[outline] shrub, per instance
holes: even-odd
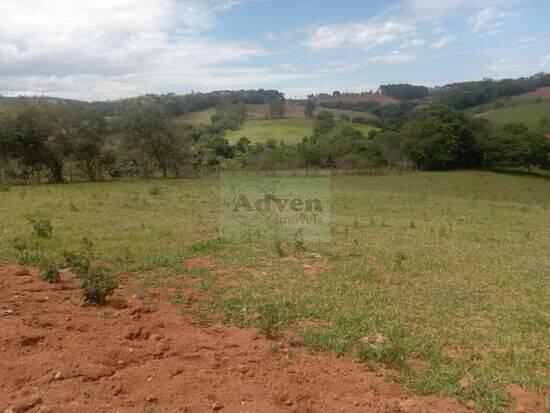
[[[0,183],[0,192],[7,192],[9,191],[11,187],[7,184],[4,183]]]
[[[64,250],[63,254],[65,261],[66,266],[68,267],[79,277],[83,274],[85,274],[89,271],[93,257],[93,243],[87,239],[83,238],[81,247],[75,251]]]
[[[155,196],[161,195],[162,192],[160,187],[156,186],[155,186],[151,188],[150,187],[149,194]]]
[[[19,264],[23,265],[27,262],[28,254],[29,247],[26,241],[20,238],[14,238],[11,242],[11,246],[17,251],[18,261]]]
[[[39,266],[41,279],[50,283],[57,283],[60,279],[60,264],[46,260],[43,260]]]
[[[36,220],[34,219],[29,220],[33,226],[33,232],[36,237],[41,238],[50,238],[52,235],[53,229],[50,219],[45,218]]]
[[[88,268],[88,271],[84,274],[79,275],[84,291],[84,295],[85,301],[96,304],[101,305],[105,304],[107,296],[111,295],[118,286],[118,283],[115,278],[108,269],[98,266],[93,266]]]

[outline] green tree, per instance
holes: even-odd
[[[326,111],[322,111],[315,117],[314,124],[314,134],[318,135],[327,133],[331,131],[335,126],[334,117],[333,113]]]
[[[490,166],[503,167],[525,167],[530,173],[534,166],[545,167],[548,161],[550,153],[550,145],[548,141],[542,134],[529,131],[525,125],[518,123],[506,124],[500,133],[492,136],[484,143],[484,163]]]
[[[304,113],[306,118],[312,118],[314,117],[314,113],[316,109],[316,104],[314,100],[308,100],[305,105]]]
[[[286,110],[286,103],[284,97],[280,96],[276,97],[270,99],[268,105],[270,119],[279,119],[284,117]]]
[[[154,161],[158,166],[162,172],[163,177],[167,177],[173,148],[173,131],[170,127],[166,113],[161,106],[153,104],[146,104],[139,110],[128,115],[125,120],[124,131],[125,129],[124,143],[126,148],[137,152],[143,162],[148,158]]]

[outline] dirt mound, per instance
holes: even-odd
[[[356,412],[467,412],[467,408],[452,399],[413,396],[397,384],[387,379],[383,370],[376,372],[367,371],[363,363],[326,355],[311,356],[298,348],[278,347],[254,330],[218,325],[203,328],[179,313],[176,307],[160,299],[154,304],[148,304],[128,294],[127,287],[120,287],[106,307],[92,307],[82,303],[77,282],[71,274],[64,273],[60,284],[50,285],[40,280],[35,270],[23,271],[20,267],[0,262],[0,372],[0,411],[27,412],[125,412],[164,411],[201,412],[212,411],[235,412],[326,412],[333,411]]]
[[[550,86],[546,87],[543,87],[536,90],[535,91],[523,94],[517,96],[517,99],[527,100],[542,99],[550,99]]]

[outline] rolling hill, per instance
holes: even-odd
[[[538,130],[541,121],[544,116],[550,118],[550,99],[540,101],[534,100],[529,101],[518,98],[499,108],[485,111],[476,115],[477,117],[481,117],[502,126],[508,123],[518,122],[523,123],[531,130]]]

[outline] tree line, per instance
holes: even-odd
[[[408,102],[380,107],[379,130],[371,132],[366,136],[354,128],[351,122],[337,121],[332,113],[323,111],[314,115],[315,105],[306,106],[307,114],[315,120],[312,133],[293,146],[276,140],[254,144],[254,136],[244,137],[231,145],[225,137],[227,130],[239,130],[247,117],[247,99],[266,99],[273,117],[283,117],[285,108],[283,94],[260,91],[257,95],[248,91],[245,100],[239,91],[217,103],[211,124],[195,125],[174,118],[164,99],[139,99],[140,104],[124,110],[120,116],[106,115],[101,105],[72,102],[28,102],[2,107],[0,111],[0,169],[2,180],[12,182],[47,182],[60,183],[70,179],[99,180],[107,178],[169,176],[181,177],[217,168],[240,169],[308,168],[312,167],[349,169],[394,168],[442,169],[468,167],[524,167],[530,171],[535,167],[548,168],[550,160],[548,139],[540,133],[530,131],[522,124],[513,124],[499,128],[482,119],[472,117],[452,107],[437,103],[421,110]]]

